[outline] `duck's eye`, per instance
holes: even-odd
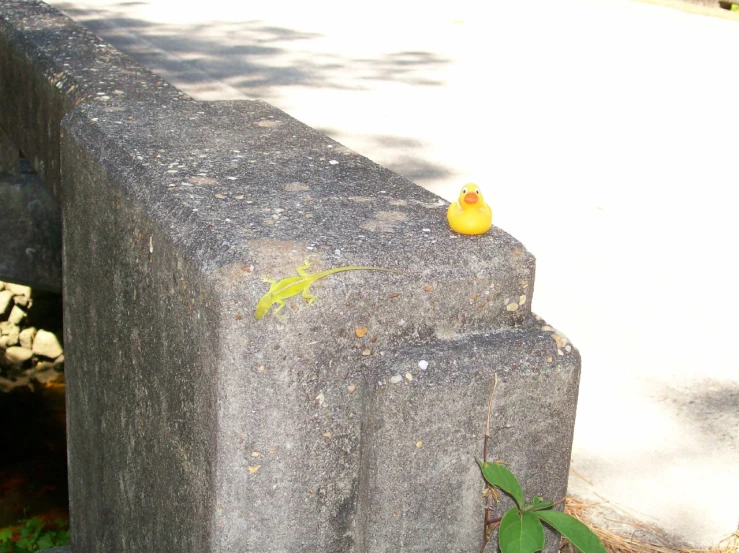
[[[463,187],[462,194],[466,194],[467,192],[467,188],[465,187],[464,189]]]
[[[475,193],[478,195],[480,194],[480,190],[479,189],[475,189]]]

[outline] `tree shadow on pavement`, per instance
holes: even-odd
[[[93,12],[77,8],[72,4],[61,3],[56,6],[74,19],[138,62],[174,84],[185,83],[194,85],[209,79],[223,82],[252,98],[267,97],[273,87],[298,86],[350,90],[361,90],[372,88],[376,82],[389,82],[415,86],[440,86],[445,82],[438,78],[438,69],[452,61],[432,52],[416,51],[399,51],[380,54],[376,57],[355,57],[325,48],[315,42],[323,38],[321,34],[272,25],[266,21],[212,22],[197,24],[161,24],[117,15],[115,11],[100,10]],[[112,6],[110,10],[139,3],[122,2]]]

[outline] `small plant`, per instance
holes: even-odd
[[[46,525],[39,516],[21,520],[17,525],[0,528],[0,553],[33,553],[40,550],[69,544],[69,532],[66,522],[60,519],[51,525]]]
[[[482,545],[479,553],[484,552],[493,532],[497,527],[499,545],[501,553],[534,553],[543,549],[545,544],[543,522],[565,537],[570,543],[582,553],[606,553],[606,550],[597,536],[584,524],[567,514],[552,509],[557,504],[562,503],[564,499],[555,502],[545,501],[539,496],[534,497],[531,504],[525,503],[521,486],[515,475],[501,461],[487,462],[487,452],[490,435],[490,422],[494,395],[497,388],[497,375],[495,375],[489,402],[486,432],[484,438],[483,459],[476,459],[487,485],[485,496],[486,506]],[[516,505],[510,509],[499,519],[491,518],[492,508],[491,498],[497,502],[500,491],[511,497]]]
[[[521,487],[517,478],[500,462],[490,463],[477,459],[485,480],[493,489],[493,494],[497,496],[497,488],[508,495],[516,502],[516,506],[510,508],[499,521],[486,519],[485,536],[482,551],[485,547],[493,531],[497,526],[501,553],[533,553],[543,549],[545,540],[542,522],[547,524],[564,537],[582,553],[607,553],[597,536],[581,522],[567,514],[553,510],[555,503],[550,501],[546,502],[539,496],[534,497],[531,504],[525,504]]]

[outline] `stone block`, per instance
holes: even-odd
[[[363,541],[355,545],[358,551],[386,552],[399,551],[479,551],[484,517],[481,495],[484,484],[474,457],[482,458],[489,399],[493,385],[493,373],[498,376],[498,387],[494,397],[487,460],[502,460],[521,481],[526,500],[530,502],[535,494],[554,501],[565,497],[579,378],[580,356],[574,348],[559,356],[557,344],[550,333],[541,330],[545,323],[532,318],[517,328],[451,340],[437,340],[398,348],[391,358],[381,363],[374,382],[366,382],[365,413],[359,487],[364,495],[357,521]],[[504,497],[493,516],[501,516],[513,503]],[[560,540],[550,532],[546,550],[557,551]],[[419,370],[419,361],[428,363],[427,370]]]
[[[62,136],[65,263],[65,333],[71,501],[74,545],[84,551],[324,551],[369,551],[466,550],[480,546],[483,482],[473,458],[481,452],[491,373],[500,373],[497,441],[490,454],[510,462],[523,482],[527,493],[559,498],[565,492],[579,371],[579,355],[571,347],[559,355],[557,341],[530,313],[535,261],[520,243],[497,227],[485,236],[461,237],[448,230],[443,201],[262,102],[182,103],[168,111],[146,103],[80,107],[65,119]],[[382,266],[402,274],[351,270],[315,282],[315,304],[289,297],[282,312],[254,320],[255,304],[270,286],[261,280],[292,277],[307,258],[310,272],[347,265]]]

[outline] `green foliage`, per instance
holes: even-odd
[[[586,525],[574,518],[564,513],[551,510],[544,510],[532,513],[532,514],[542,520],[567,539],[580,551],[584,553],[590,552],[597,553],[605,553],[605,549],[596,535],[588,529]]]
[[[502,552],[534,553],[543,549],[545,541],[543,528],[539,520],[533,513],[513,508],[508,510],[502,519],[499,529],[499,543]]]
[[[504,491],[515,500],[519,508],[523,509],[524,504],[523,493],[519,481],[501,462],[485,463],[477,458],[478,465],[480,466],[483,476],[489,485],[496,487]]]
[[[62,519],[58,520],[52,525],[47,525],[37,516],[19,521],[17,525],[7,527],[0,529],[0,553],[33,553],[40,550],[69,544],[69,531],[66,524]]]
[[[484,479],[490,487],[499,489],[508,495],[516,502],[516,506],[509,509],[499,521],[498,539],[501,553],[534,553],[544,548],[544,533],[542,521],[566,538],[582,553],[607,553],[597,536],[582,523],[569,515],[553,510],[554,502],[544,502],[541,497],[534,497],[531,504],[524,505],[523,495],[519,481],[506,467],[499,463],[487,463],[477,459]],[[486,520],[486,525],[495,522]]]

